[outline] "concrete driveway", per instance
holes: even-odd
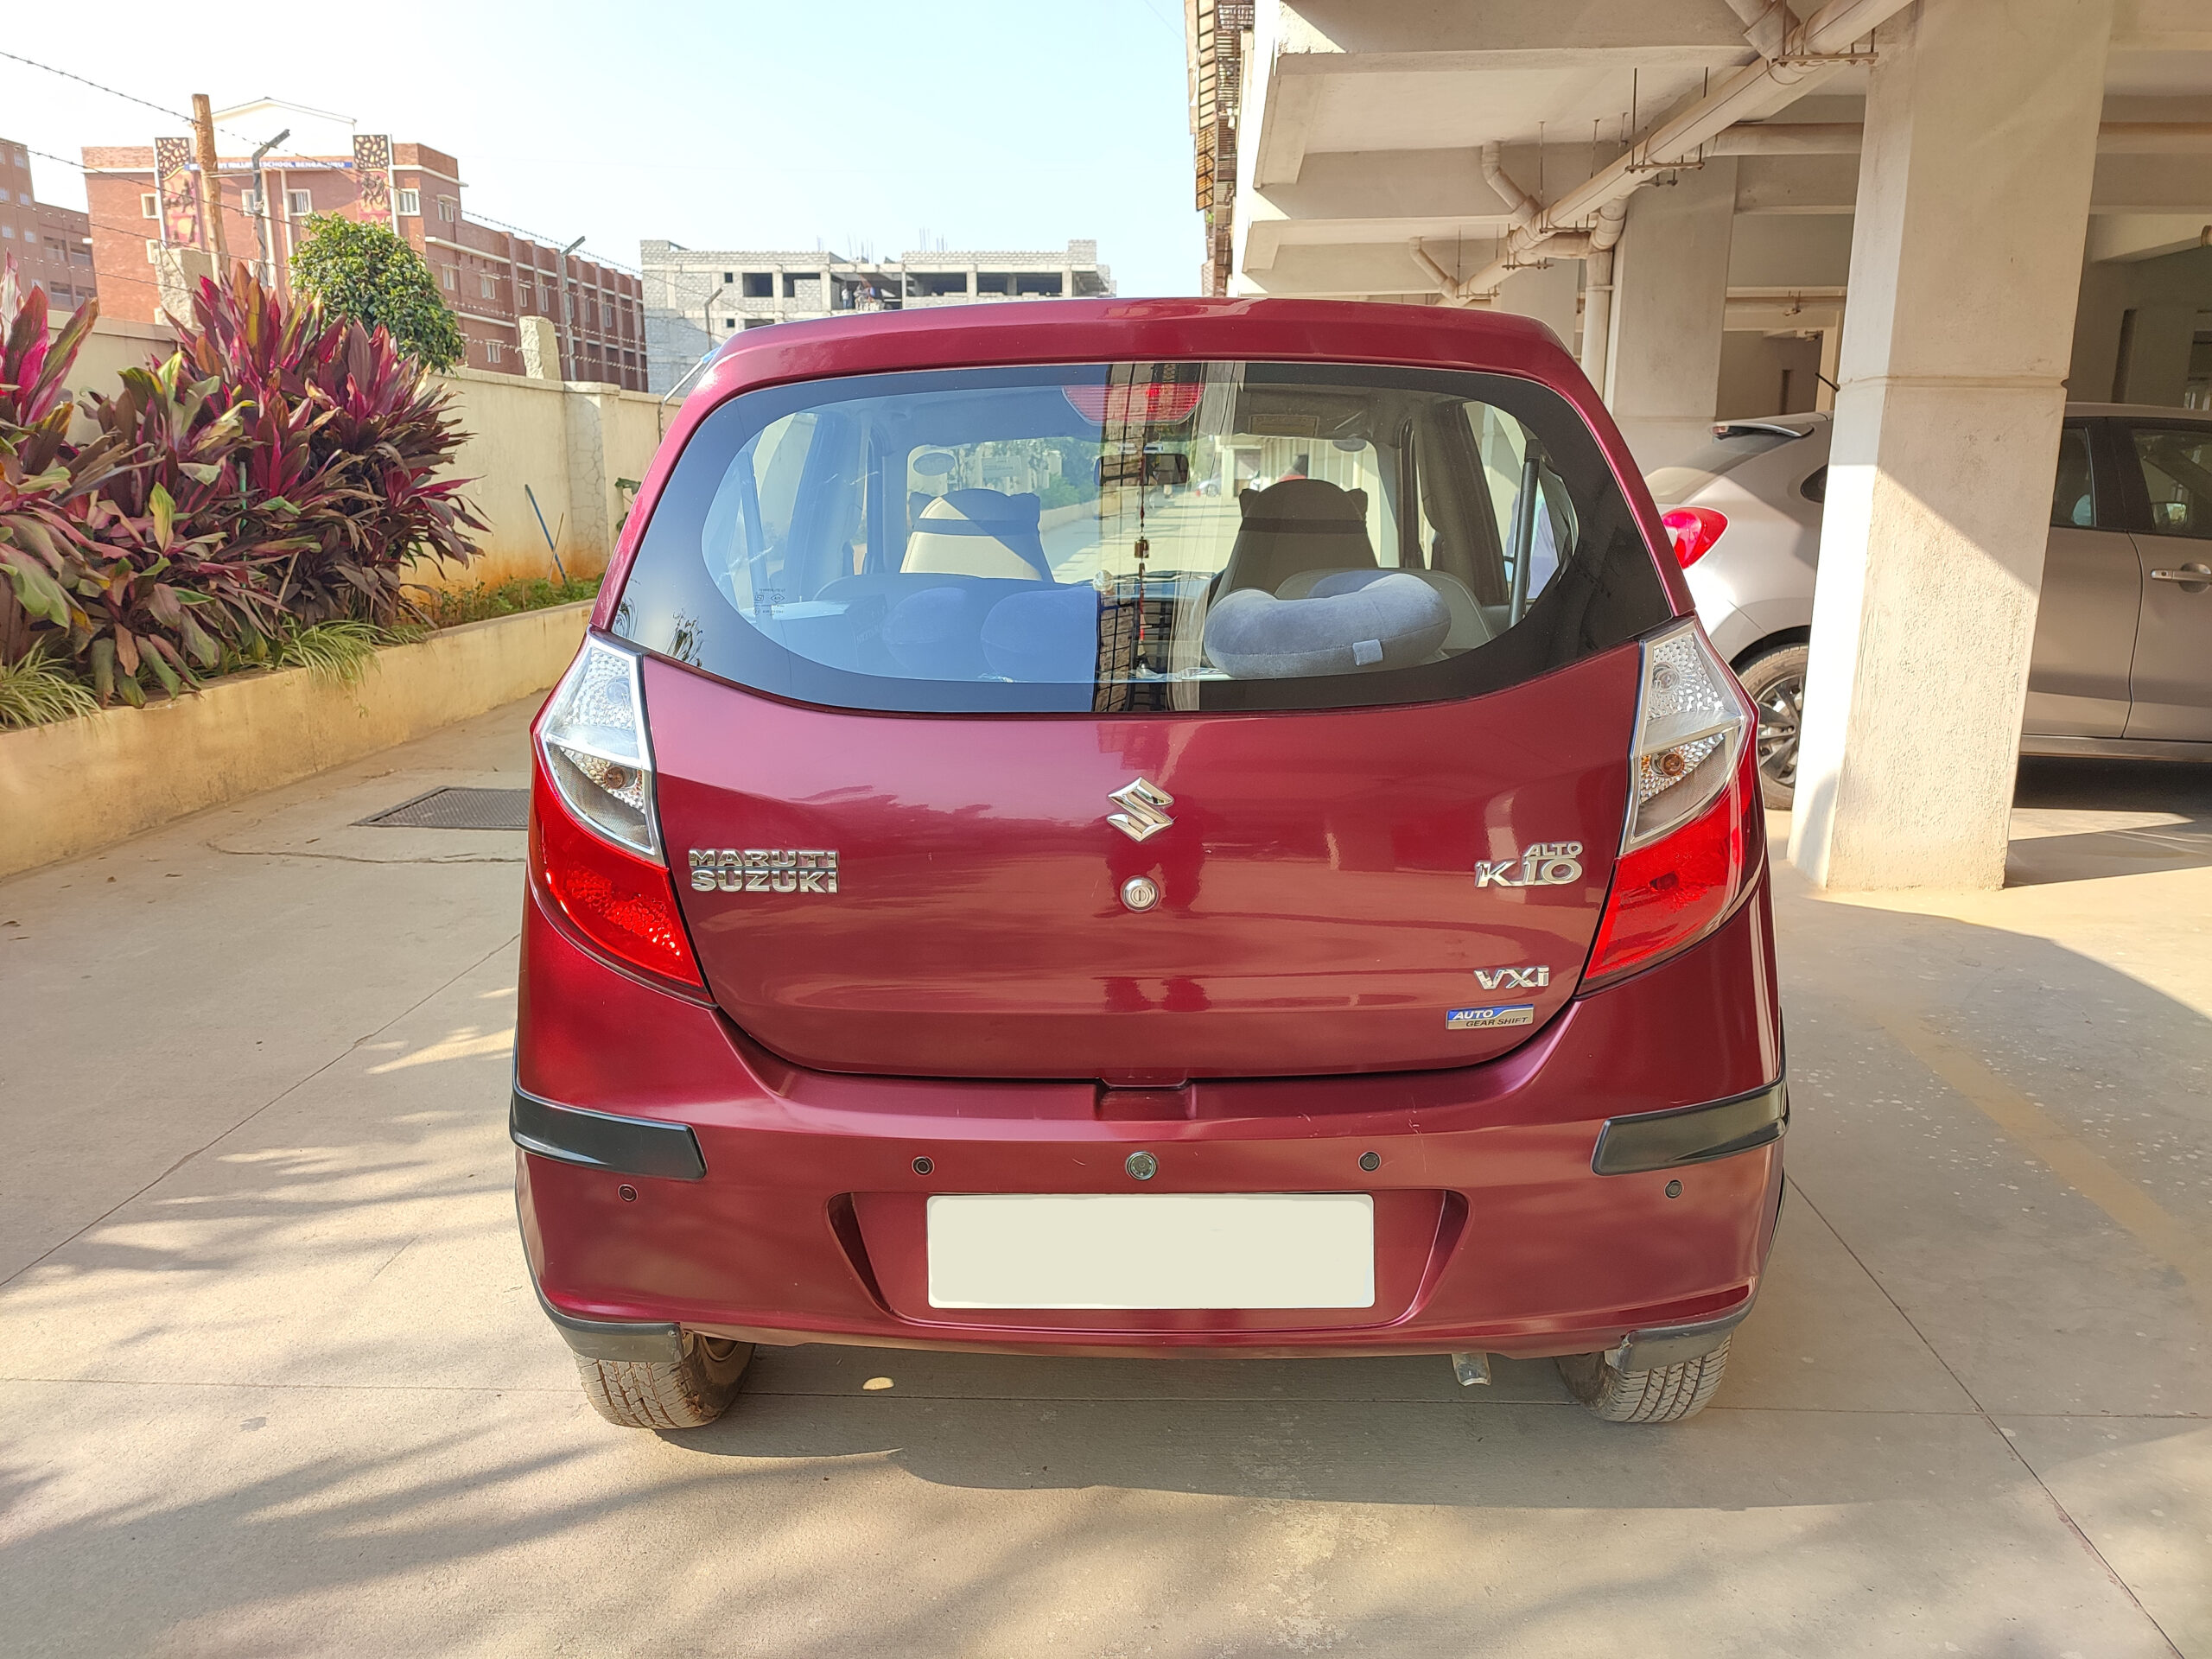
[[[2024,780],[2011,889],[1938,904],[1815,901],[1783,870],[1779,903],[1794,1089],[1789,1192],[1770,1281],[1715,1408],[1674,1429],[1611,1428],[1585,1418],[1544,1365],[1506,1363],[1489,1392],[1459,1390],[1443,1361],[1045,1361],[816,1347],[762,1351],[738,1408],[714,1428],[659,1437],[608,1427],[584,1407],[565,1350],[534,1306],[514,1231],[505,1116],[522,847],[517,833],[353,828],[354,820],[443,783],[521,785],[527,709],[518,705],[364,764],[0,887],[0,1646],[13,1654],[1236,1655],[1266,1653],[2212,1655],[2212,780],[2184,772],[2040,764]]]

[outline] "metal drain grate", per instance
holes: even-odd
[[[442,787],[359,821],[361,825],[378,827],[489,830],[524,830],[527,826],[529,791],[524,789]]]

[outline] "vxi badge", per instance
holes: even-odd
[[[1500,887],[1510,888],[1573,884],[1581,880],[1584,873],[1581,857],[1583,844],[1578,842],[1534,844],[1520,854],[1498,861],[1478,861],[1474,867],[1478,887]]]
[[[839,855],[836,849],[693,849],[690,850],[690,886],[695,892],[767,892],[835,894],[838,892]]]
[[[1548,965],[1474,969],[1473,976],[1481,989],[1488,993],[1502,989],[1522,989],[1542,988],[1548,987],[1551,974]]]

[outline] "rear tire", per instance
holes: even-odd
[[[575,1356],[580,1378],[588,1400],[601,1416],[619,1426],[652,1429],[692,1428],[712,1423],[727,1411],[753,1353],[753,1344],[685,1333],[683,1358],[677,1362],[616,1361]]]
[[[1762,798],[1766,808],[1777,810],[1789,810],[1793,802],[1808,649],[1802,642],[1779,646],[1752,658],[1738,671],[1738,678],[1758,711],[1757,746]]]
[[[1621,1423],[1666,1423],[1683,1421],[1703,1409],[1715,1394],[1725,1375],[1731,1339],[1725,1338],[1718,1347],[1706,1354],[1675,1364],[1643,1370],[1621,1371],[1601,1353],[1559,1357],[1555,1363],[1565,1382],[1576,1398],[1602,1421]]]

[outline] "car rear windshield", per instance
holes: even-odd
[[[1745,461],[1806,435],[1802,432],[1784,428],[1750,426],[1718,428],[1714,439],[1675,465],[1655,470],[1647,477],[1656,501],[1663,505],[1681,503]]]
[[[1669,604],[1632,512],[1582,417],[1546,387],[1506,377],[1336,365],[1152,362],[908,372],[802,383],[742,394],[713,410],[690,440],[656,505],[613,618],[614,631],[640,646],[760,692],[838,708],[919,712],[1049,712],[1336,708],[1452,698],[1516,682],[1630,639],[1668,619]]]

